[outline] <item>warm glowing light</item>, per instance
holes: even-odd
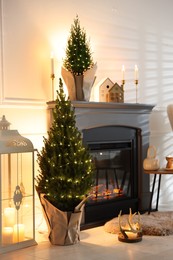
[[[68,34],[68,32],[64,30],[65,31],[60,31],[60,29],[57,36],[57,32],[55,35],[53,35],[51,39],[51,43],[50,43],[52,48],[54,51],[55,57],[59,60],[57,61],[61,61],[64,58],[65,54],[65,50]]]
[[[14,225],[15,221],[15,209],[11,207],[7,207],[9,208],[5,208],[4,211],[4,226],[7,227],[12,227]]]
[[[121,219],[120,221],[121,215],[121,210],[120,212],[119,216],[118,214],[119,226],[120,232],[118,236],[119,241],[124,242],[140,242],[142,239],[142,228],[140,218],[140,214],[138,211],[138,220],[137,222],[133,222],[133,218],[136,214],[137,213],[132,214],[132,212],[130,208],[130,213],[127,222],[129,223],[124,226],[121,225]]]
[[[126,66],[122,65],[122,71],[121,69],[122,73],[122,80],[125,80],[125,67]]]
[[[24,241],[24,231],[25,233],[24,228],[24,224],[16,224],[15,226],[14,224],[14,228],[13,239],[14,243],[20,242]]]
[[[4,227],[2,233],[2,238],[3,244],[12,244],[13,242],[13,228],[11,227]]]

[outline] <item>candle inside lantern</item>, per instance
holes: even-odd
[[[13,228],[11,227],[4,227],[2,233],[2,240],[3,244],[12,244],[13,242]]]
[[[54,73],[54,55],[52,51],[51,56],[51,75],[55,74]]]
[[[138,68],[136,64],[135,67],[135,81],[138,80]]]
[[[11,207],[7,207],[9,208],[5,208],[4,211],[4,226],[7,227],[13,227],[15,223],[15,209]]]
[[[25,231],[24,228],[24,224],[15,224],[14,226],[13,241],[15,243],[24,241],[24,235]]]
[[[125,67],[126,66],[122,65],[122,80],[125,80],[124,76],[125,74]]]

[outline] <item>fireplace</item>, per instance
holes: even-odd
[[[149,144],[149,122],[150,114],[154,106],[145,104],[111,103],[74,101],[72,103],[75,109],[76,119],[76,123],[83,136],[83,140],[89,147],[92,156],[96,163],[95,182],[95,198],[89,200],[86,204],[82,228],[86,228],[103,224],[106,221],[118,215],[120,210],[123,210],[123,213],[129,213],[129,207],[134,211],[138,210],[141,212],[147,211],[150,199],[150,185],[149,176],[144,173],[142,163],[146,157]],[[47,102],[50,113],[48,113],[50,127],[52,120],[52,110],[55,105],[55,101]]]
[[[83,130],[83,142],[88,146],[94,162],[95,166],[94,185],[91,191],[92,196],[88,200],[85,207],[85,216],[84,220],[85,226],[90,224],[95,225],[101,224],[119,214],[120,210],[124,213],[128,213],[130,208],[134,211],[139,211],[139,195],[138,197],[139,189],[138,185],[140,182],[138,173],[141,166],[141,128],[122,126],[111,125],[113,126],[105,126],[92,128]]]

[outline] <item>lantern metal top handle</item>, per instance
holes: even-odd
[[[5,115],[3,115],[2,120],[0,122],[0,130],[8,130],[11,123],[6,120]]]
[[[9,127],[11,125],[6,119],[4,114],[0,123],[0,153],[8,153],[25,152],[29,152],[34,150],[34,148],[32,142],[28,139],[20,135],[18,131],[16,130],[10,130]]]

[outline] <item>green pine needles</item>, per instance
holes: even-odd
[[[51,202],[56,207],[64,211],[73,211],[74,209],[86,195],[89,190],[90,190],[93,183],[93,164],[91,156],[87,148],[83,146],[81,134],[76,125],[75,115],[74,110],[69,99],[66,99],[63,89],[63,84],[61,79],[59,79],[59,91],[57,91],[57,96],[55,108],[53,112],[53,116],[54,120],[48,134],[48,138],[44,138],[44,146],[38,156],[38,162],[40,169],[39,174],[36,179],[38,192],[46,195],[47,200]]]
[[[67,42],[66,53],[66,57],[64,60],[63,64],[65,68],[73,74],[76,75],[83,75],[85,71],[86,71],[94,66],[92,65],[94,65],[90,47],[90,43],[87,39],[85,30],[80,26],[80,22],[78,16],[74,19],[74,24],[71,25],[71,28],[69,37]]]

